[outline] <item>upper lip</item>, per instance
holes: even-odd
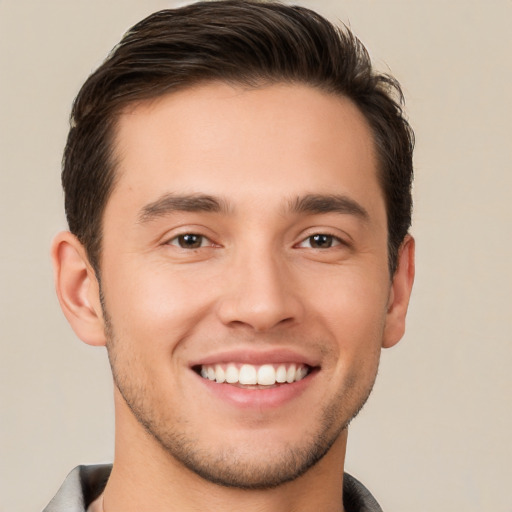
[[[203,365],[209,365],[227,363],[234,363],[258,365],[269,364],[291,363],[302,364],[314,367],[320,366],[319,360],[313,356],[304,354],[292,349],[286,349],[282,348],[276,349],[256,350],[253,348],[241,349],[217,352],[203,357],[190,363],[190,367],[195,367]]]

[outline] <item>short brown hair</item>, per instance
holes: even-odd
[[[396,268],[398,250],[410,226],[412,205],[411,190],[413,172],[412,159],[414,135],[402,112],[403,97],[399,84],[389,75],[376,73],[364,45],[345,27],[337,28],[318,14],[306,8],[252,0],[221,0],[195,3],[181,8],[164,10],[154,13],[131,28],[102,64],[86,81],[74,102],[71,117],[71,126],[64,154],[62,179],[65,195],[65,207],[69,227],[85,247],[92,265],[99,276],[103,212],[115,182],[115,157],[113,149],[116,121],[123,108],[134,102],[155,97],[206,81],[221,81],[255,87],[278,82],[307,84],[325,91],[350,98],[364,115],[372,129],[377,150],[379,169],[379,180],[384,194],[387,212],[389,268],[392,274]]]

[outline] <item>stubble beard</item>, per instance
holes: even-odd
[[[118,352],[121,348],[115,335],[111,320],[102,301],[108,354],[115,384],[125,402],[138,422],[169,456],[197,475],[209,482],[226,487],[248,490],[260,490],[274,488],[296,479],[305,473],[322,459],[345,429],[366,403],[374,384],[377,370],[371,383],[363,390],[348,386],[341,392],[322,410],[316,429],[305,436],[300,445],[287,445],[282,447],[281,454],[274,453],[263,462],[253,460],[250,454],[241,454],[236,447],[230,447],[219,450],[211,446],[206,450],[200,448],[201,444],[193,435],[186,419],[173,417],[173,422],[168,421],[160,408],[146,398],[151,395],[149,382],[134,381],[129,378],[130,372],[119,363]],[[349,411],[346,402],[353,403],[346,396],[354,392],[359,398]]]

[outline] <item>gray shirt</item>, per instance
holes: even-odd
[[[42,512],[86,512],[88,507],[104,490],[112,468],[110,464],[105,465],[79,466],[72,470],[55,496]],[[344,473],[343,500],[346,512],[383,512],[373,496],[356,478]]]

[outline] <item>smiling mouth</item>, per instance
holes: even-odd
[[[225,383],[240,387],[265,388],[283,384],[289,384],[300,381],[310,374],[313,368],[304,364],[287,363],[254,365],[246,364],[226,363],[228,364],[197,365],[193,368],[196,373],[205,379],[221,384]]]

